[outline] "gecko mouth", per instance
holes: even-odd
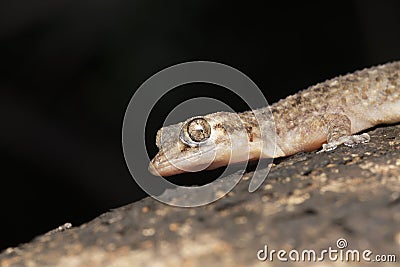
[[[149,172],[153,175],[158,176],[169,176],[187,172],[195,172],[210,168],[212,168],[215,162],[216,154],[214,149],[209,149],[186,157],[178,158],[173,158],[171,159],[165,156],[165,153],[162,151],[158,152],[156,156],[150,161],[148,168]]]

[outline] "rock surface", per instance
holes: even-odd
[[[276,253],[265,261],[257,260],[257,252],[267,245],[269,249],[290,251],[295,248],[300,252],[313,249],[319,254],[320,250],[332,248],[344,252],[348,250],[372,250],[371,259],[378,255],[394,255],[397,261],[384,266],[398,266],[400,259],[400,125],[380,127],[370,131],[371,142],[352,148],[342,146],[328,153],[302,153],[276,161],[263,187],[252,193],[247,192],[251,172],[229,194],[218,201],[206,206],[195,208],[179,208],[166,205],[149,198],[108,212],[85,224],[65,231],[41,236],[26,244],[3,251],[0,255],[0,267],[19,266],[61,266],[200,266],[276,266],[279,261]],[[345,265],[345,261],[332,261],[326,253],[324,262],[318,264],[338,266]],[[345,239],[347,247],[342,250],[338,249],[337,240],[341,238]],[[309,266],[309,262],[294,262],[290,260],[286,264],[298,266]],[[362,260],[358,263],[361,267],[366,262]]]

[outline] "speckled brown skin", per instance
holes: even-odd
[[[287,156],[302,151],[308,151],[318,148],[328,140],[328,145],[336,143],[347,143],[337,141],[342,137],[350,135],[379,124],[400,122],[400,61],[366,69],[342,76],[320,83],[278,102],[272,105],[271,109],[274,116],[277,133],[279,137],[278,144]]]
[[[351,135],[379,124],[400,122],[400,62],[394,62],[383,65],[377,66],[334,78],[310,87],[275,103],[269,107],[241,113],[219,112],[202,116],[210,125],[212,130],[210,140],[198,146],[190,147],[182,143],[177,136],[186,122],[162,128],[157,135],[157,145],[160,150],[149,166],[149,170],[152,174],[166,176],[191,171],[198,171],[204,169],[212,169],[232,163],[271,157],[279,157],[291,155],[303,151],[310,151],[322,147],[322,151],[328,151],[334,149],[341,144],[349,146],[369,141],[369,134]]]

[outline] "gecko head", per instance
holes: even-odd
[[[162,176],[168,176],[188,172],[194,172],[206,169],[214,169],[231,163],[245,161],[249,160],[249,153],[250,149],[248,135],[242,122],[236,113],[224,112],[218,112],[209,115],[193,117],[181,123],[161,128],[157,133],[156,142],[159,151],[149,164],[149,170],[153,175]]]

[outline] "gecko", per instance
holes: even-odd
[[[380,124],[390,124],[400,122],[400,61],[397,61],[368,68],[344,75],[319,83],[266,107],[240,113],[228,112],[218,112],[202,116],[192,117],[183,122],[161,128],[157,133],[156,142],[159,151],[150,162],[148,168],[150,173],[157,176],[168,176],[188,172],[199,171],[205,169],[209,170],[235,163],[270,158],[286,157],[301,152],[308,152],[321,148],[320,152],[330,151],[341,145],[352,147],[358,144],[367,142],[371,139],[367,133],[355,134]],[[276,148],[270,149],[274,143]]]

